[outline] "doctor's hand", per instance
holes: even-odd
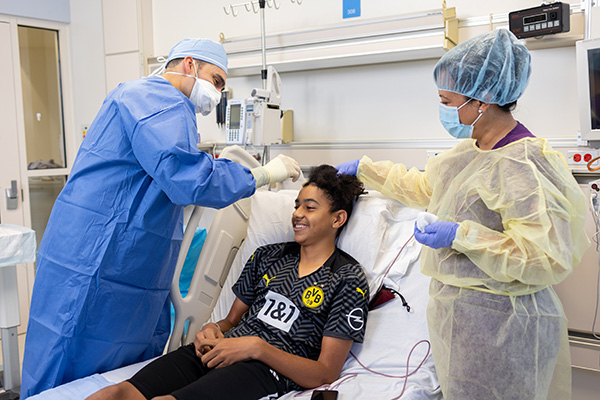
[[[201,331],[197,333],[195,337],[194,344],[196,351],[196,355],[199,357],[209,351],[212,348],[201,344],[201,341],[205,339],[212,339],[225,338],[219,326],[213,322],[209,323],[205,324]]]
[[[217,339],[204,339],[200,341],[200,345],[209,347],[212,349],[201,356],[201,360],[203,364],[210,368],[220,368],[232,365],[238,362],[245,361],[257,358],[260,348],[265,342],[257,337],[250,336],[246,337],[229,338]]]
[[[415,222],[414,237],[420,243],[436,249],[447,247],[450,247],[455,238],[457,229],[459,225],[458,223],[449,221],[437,221],[425,226],[423,231],[420,230]]]
[[[335,167],[338,171],[338,174],[342,174],[356,176],[360,160],[358,159],[356,160],[349,161],[338,165]]]
[[[293,158],[280,154],[264,166],[251,169],[251,171],[256,181],[256,187],[258,188],[267,184],[272,184],[283,181],[291,177],[293,182],[296,182],[300,176],[301,172],[300,166]]]

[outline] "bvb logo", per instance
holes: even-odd
[[[303,294],[302,297],[303,302],[307,307],[312,308],[318,307],[322,302],[324,298],[323,291],[320,287],[313,286],[306,289]]]

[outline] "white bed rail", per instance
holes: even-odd
[[[179,281],[184,262],[191,244],[194,235],[204,211],[203,207],[195,206],[186,228],[177,262],[173,281],[171,287],[171,298],[175,311],[175,320],[172,334],[168,347],[168,352],[173,351],[181,345],[191,343],[194,339],[195,335],[209,318],[217,300],[236,254],[246,235],[250,211],[250,198],[240,200],[227,207],[217,211],[211,224],[193,275],[189,291],[185,298],[181,296]],[[261,166],[249,153],[237,146],[231,146],[223,150],[220,157],[235,161],[249,168]],[[186,333],[184,329],[186,321],[190,322]]]

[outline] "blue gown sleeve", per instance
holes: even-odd
[[[185,104],[178,103],[163,109],[159,112],[137,122],[130,137],[133,152],[142,167],[155,181],[174,204],[185,206],[191,204],[216,208],[223,208],[242,198],[252,195],[255,190],[255,180],[249,169],[229,160],[213,158],[197,148],[197,131],[195,120],[189,116]]]

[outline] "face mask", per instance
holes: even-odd
[[[195,78],[195,82],[190,96],[190,100],[195,106],[195,112],[200,113],[205,116],[211,112],[221,100],[221,92],[216,89],[211,83],[203,79],[197,77],[197,71],[195,76],[183,74],[171,71],[169,73]]]
[[[459,110],[473,99],[469,99],[459,107],[455,107],[447,106],[443,104],[439,103],[439,115],[440,121],[446,130],[454,137],[459,139],[464,138],[471,138],[472,136],[474,124],[477,122],[482,115],[482,111],[479,109],[479,115],[471,125],[465,125],[460,122],[459,114]]]

